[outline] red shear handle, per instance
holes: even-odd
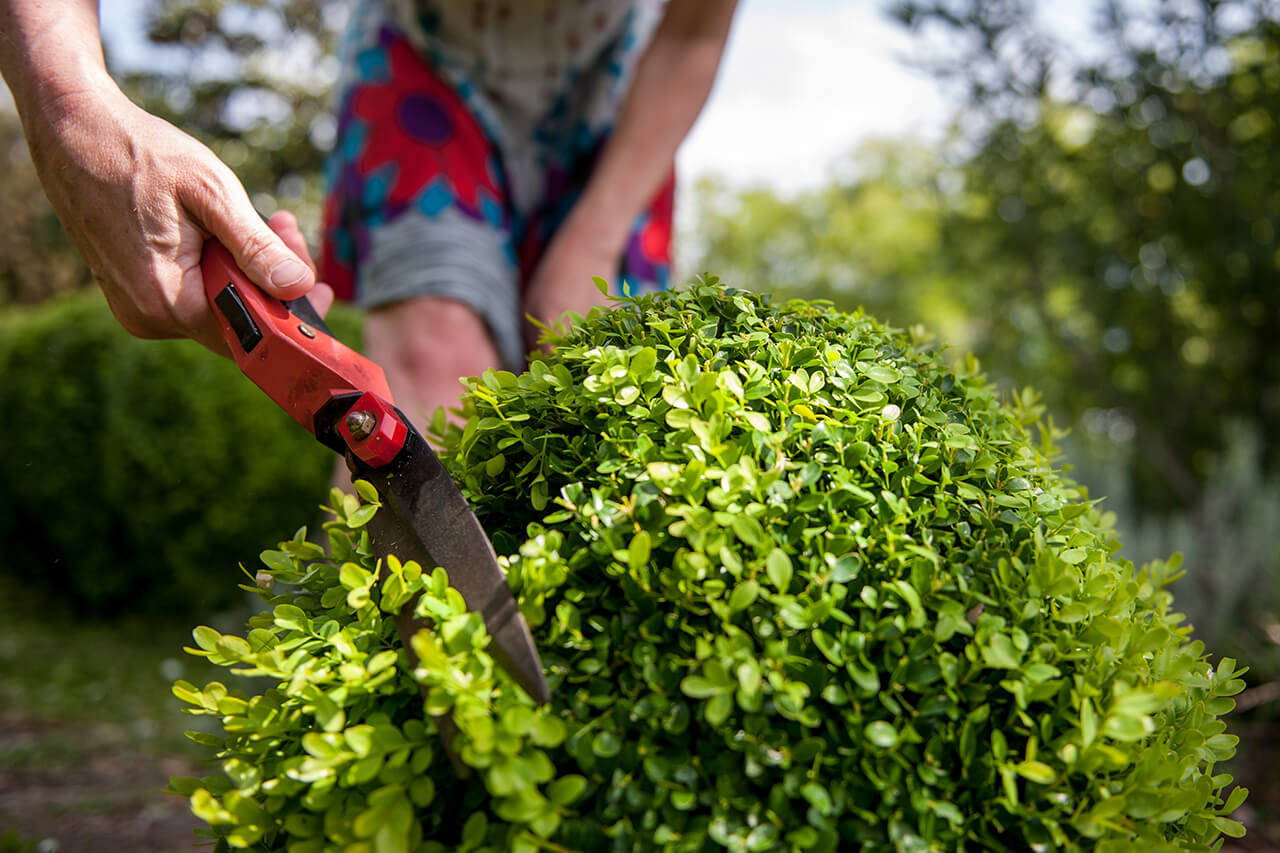
[[[349,398],[351,405],[339,404],[340,411],[327,410],[343,422],[336,430],[341,440],[361,459],[375,468],[387,464],[402,448],[407,428],[395,408],[383,371],[379,366],[289,311],[284,303],[268,297],[242,274],[228,250],[214,239],[204,245],[202,268],[204,288],[240,370],[299,423],[323,441],[330,437],[317,435],[316,415],[338,398]]]

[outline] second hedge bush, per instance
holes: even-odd
[[[234,367],[190,341],[140,341],[121,330],[97,292],[85,292],[0,317],[0,410],[5,417],[4,450],[0,455],[0,535],[7,546],[0,558],[0,572],[49,590],[83,612],[146,611],[206,612],[236,600],[235,565],[249,562],[285,528],[311,523],[326,492],[333,458]],[[332,318],[339,338],[355,341],[359,319],[340,311]]]

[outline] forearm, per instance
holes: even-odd
[[[63,104],[81,94],[98,96],[115,88],[106,70],[99,34],[97,4],[92,0],[0,0],[0,71],[13,94],[15,104],[29,135],[36,124],[57,122]]]
[[[620,252],[634,221],[669,174],[676,151],[700,113],[711,90],[729,32],[736,0],[670,0],[665,16],[640,62],[613,132],[584,191],[563,228],[584,241]]]

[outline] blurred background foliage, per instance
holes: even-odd
[[[680,249],[684,275],[707,269],[733,285],[765,288],[782,298],[827,298],[843,309],[862,308],[890,324],[931,329],[958,357],[971,350],[1004,388],[1035,387],[1070,436],[1065,461],[1116,516],[1127,556],[1137,562],[1181,550],[1188,576],[1175,587],[1176,598],[1214,654],[1233,655],[1252,668],[1235,727],[1248,739],[1243,756],[1274,762],[1280,705],[1280,185],[1280,7],[1272,0],[1101,0],[1092,6],[1102,49],[1085,53],[1040,28],[1031,0],[900,0],[888,7],[918,46],[915,62],[932,72],[958,105],[951,131],[939,144],[896,138],[865,145],[820,189],[791,194],[703,181]],[[161,0],[152,5],[146,31],[163,61],[120,78],[139,103],[204,139],[241,177],[261,210],[290,207],[313,237],[317,234],[325,155],[335,136],[329,97],[337,72],[332,52],[348,6],[339,0]],[[159,371],[148,353],[176,353],[181,345],[135,342],[110,325],[96,296],[50,299],[91,284],[39,192],[15,116],[0,110],[0,304],[6,353],[39,332],[69,348],[80,331],[99,344],[71,360],[6,357],[3,382],[10,419],[36,400],[29,392],[63,369],[82,384],[77,407],[115,387],[151,431],[175,422],[151,412],[164,404],[159,381],[182,383],[190,370],[207,387],[246,384],[232,371],[203,370],[204,352],[192,353],[190,367]],[[128,501],[117,489],[75,503],[85,531],[127,531],[135,550],[148,534],[177,542],[208,519],[188,507],[190,495],[165,502]],[[263,511],[182,466],[209,466],[211,455],[165,446],[167,495],[189,488],[248,517]],[[31,538],[47,537],[57,490],[8,489],[0,513]],[[39,430],[19,430],[8,451],[35,464],[57,466],[58,446]],[[290,534],[295,510],[315,507],[308,482],[270,499],[291,520],[273,535]],[[249,555],[264,545],[265,530],[228,524],[216,534]],[[117,486],[154,491],[157,469],[134,466],[112,475]],[[119,454],[117,443],[95,439],[77,454]],[[32,556],[0,565],[10,574],[30,572]],[[213,441],[208,425],[192,427],[190,445]],[[1255,791],[1255,808],[1276,810],[1276,796]],[[109,356],[111,383],[102,386],[102,368],[85,365]],[[203,559],[198,549],[177,547],[173,559]],[[246,471],[281,476],[245,456]],[[239,449],[273,448],[254,437]],[[147,395],[122,391],[151,382]],[[146,600],[148,585],[128,585]]]

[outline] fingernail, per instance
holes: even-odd
[[[299,284],[307,277],[309,270],[303,263],[296,259],[286,258],[272,267],[268,275],[270,283],[275,287],[286,288]]]

